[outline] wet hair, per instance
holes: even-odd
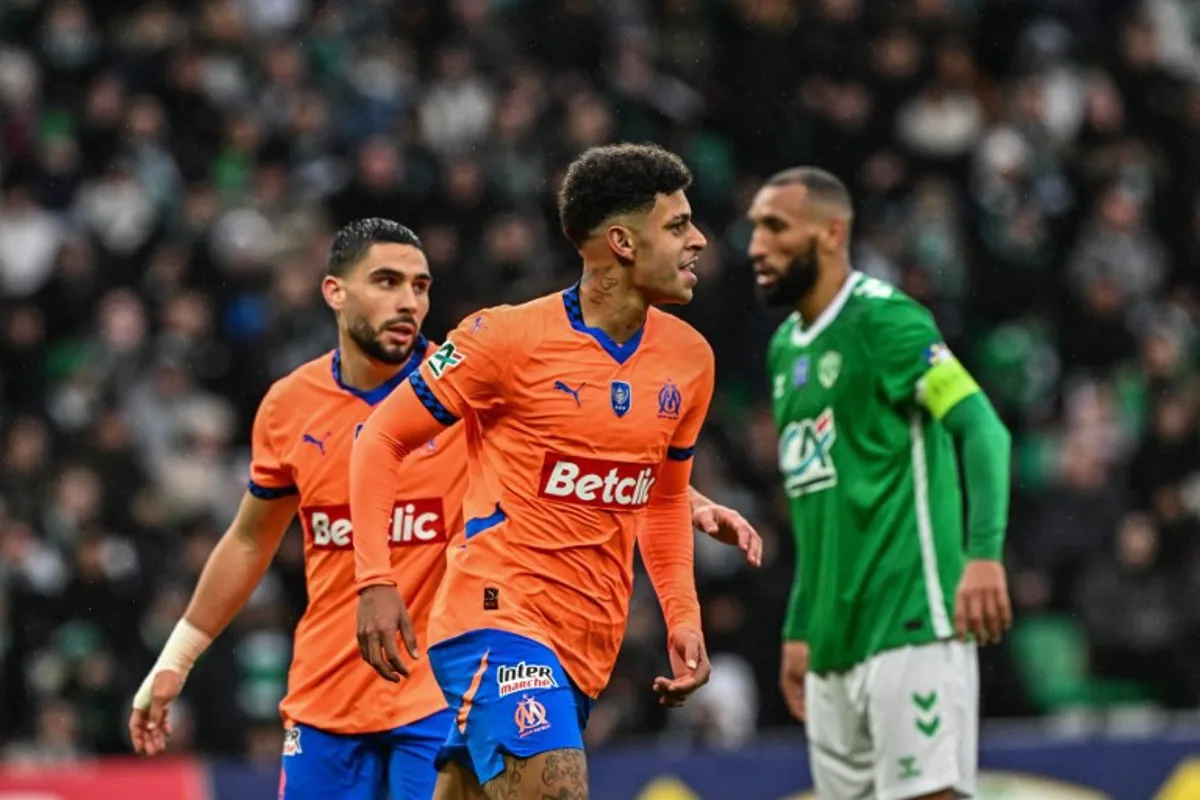
[[[342,277],[365,257],[372,246],[381,243],[409,245],[419,250],[423,249],[420,238],[409,228],[392,220],[376,217],[359,219],[347,224],[336,233],[331,246],[327,266],[327,272],[332,275]]]
[[[565,236],[578,248],[606,221],[621,214],[646,213],[653,208],[658,195],[667,195],[689,188],[693,175],[679,156],[657,145],[624,143],[590,148],[581,155],[569,166],[558,195],[558,207],[561,227]]]

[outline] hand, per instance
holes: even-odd
[[[702,636],[698,633],[689,629],[682,629],[672,633],[669,638],[668,650],[670,662],[674,678],[656,677],[653,688],[660,698],[659,703],[672,708],[682,706],[686,699],[709,680],[711,673],[711,665],[706,653]]]
[[[172,733],[167,717],[170,706],[179,695],[183,684],[183,678],[176,672],[169,670],[161,670],[153,676],[151,698],[147,709],[134,708],[129,719],[129,728],[131,739],[135,752],[149,756],[154,756],[165,752],[167,741]]]
[[[1004,566],[1000,561],[986,560],[973,560],[968,562],[956,593],[955,604],[955,627],[958,638],[964,641],[970,633],[983,646],[1001,641],[1003,632],[1012,626],[1012,612]]]
[[[365,588],[360,592],[357,619],[357,637],[361,656],[385,679],[391,682],[398,682],[409,675],[409,668],[404,664],[397,647],[397,636],[402,638],[408,655],[414,659],[419,657],[412,621],[404,601],[396,587],[389,585],[377,585]]]
[[[695,527],[720,542],[737,547],[745,553],[746,563],[755,568],[761,566],[763,546],[761,537],[739,512],[713,502],[696,508],[693,513],[693,523]]]
[[[809,648],[806,642],[792,641],[785,641],[782,648],[780,679],[780,687],[789,711],[797,721],[804,722],[806,717],[806,704],[805,683],[809,660]]]

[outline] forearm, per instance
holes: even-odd
[[[388,532],[396,500],[396,488],[402,463],[407,455],[436,436],[445,426],[435,420],[407,386],[402,386],[370,416],[356,439],[351,456],[350,479],[350,499],[355,557],[355,588],[359,591],[369,586],[395,584],[391,569]]]
[[[668,630],[685,628],[701,632],[701,615],[696,591],[694,567],[694,541],[691,500],[687,485],[690,464],[669,462],[664,466],[654,500],[646,510],[647,518],[639,539],[642,557],[663,611]]]
[[[220,539],[205,565],[184,617],[196,629],[211,639],[215,639],[230,623],[246,604],[270,566],[278,543],[245,537],[232,530]]]
[[[968,522],[968,556],[978,559],[997,560],[1002,558],[1008,519],[1011,465],[1011,436],[989,401],[982,393],[976,393],[960,402],[949,411],[944,420],[946,427],[961,447],[963,473],[969,509]]]
[[[783,632],[784,641],[805,641],[807,637],[806,630],[807,616],[800,574],[799,558],[797,558],[797,567],[789,597]]]
[[[155,664],[139,689],[135,698],[135,708],[148,708],[153,677],[159,672],[169,670],[185,677],[210,644],[229,624],[245,605],[265,573],[296,511],[298,500],[294,497],[263,501],[248,493],[243,499],[233,523],[209,556],[187,609],[169,636]]]

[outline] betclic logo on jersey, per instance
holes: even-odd
[[[446,542],[447,538],[442,500],[438,498],[423,498],[419,499],[398,501],[394,507],[388,532],[388,544],[393,547],[402,547]],[[308,507],[301,509],[302,520],[314,549],[323,550],[350,550],[353,546],[353,528],[348,505]]]
[[[643,464],[583,458],[554,452],[546,452],[539,484],[539,497],[593,508],[618,511],[639,509],[647,505],[657,476],[657,464]]]

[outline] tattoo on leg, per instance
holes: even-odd
[[[545,754],[545,761],[542,772],[542,783],[545,794],[543,800],[588,800],[588,786],[585,754],[579,750],[561,750]]]
[[[484,790],[487,800],[588,800],[586,761],[584,752],[576,750],[557,750],[526,759],[505,755],[505,772],[485,784]]]

